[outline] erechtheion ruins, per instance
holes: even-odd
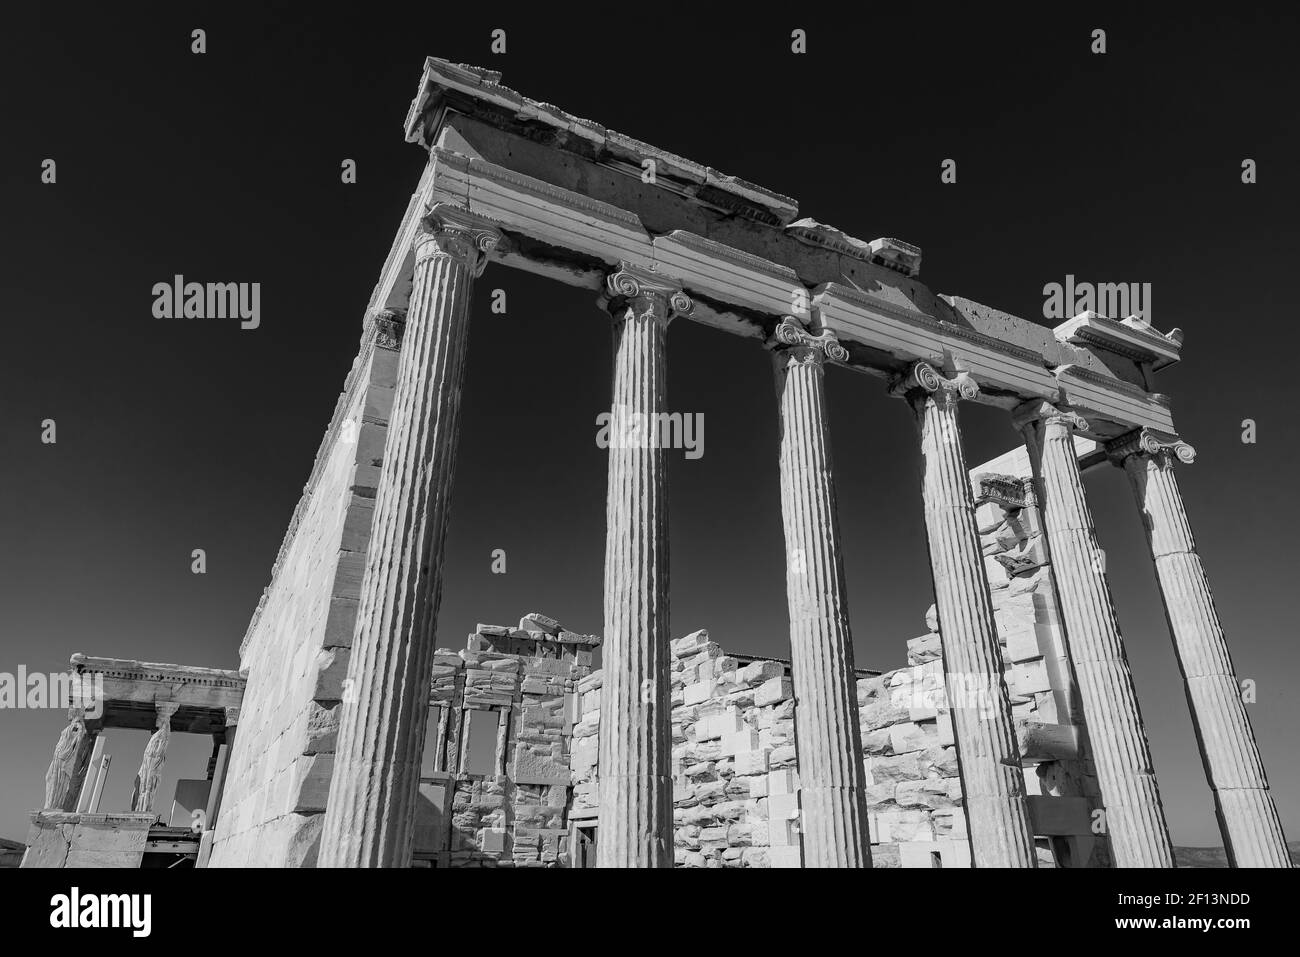
[[[1086,469],[1116,466],[1128,473],[1144,525],[1226,849],[1236,866],[1289,866],[1286,845],[1174,473],[1194,459],[1152,377],[1181,356],[1182,332],[1159,333],[1141,318],[1081,313],[1052,329],[921,284],[919,248],[891,237],[864,241],[799,215],[795,201],[512,92],[490,71],[429,58],[406,122],[406,139],[429,154],[366,311],[361,344],[233,671],[76,657],[73,668],[108,675],[108,710],[93,722],[78,708],[54,752],[44,809],[34,813],[26,866],[138,866],[163,853],[208,866],[1172,867],[1174,857],[1151,755],[1081,478]],[[672,320],[710,324],[771,352],[780,398],[779,464],[790,628],[789,660],[748,657],[699,631],[674,639],[669,629],[666,452],[658,443],[617,443],[609,449],[603,632],[581,635],[536,612],[511,625],[479,625],[462,650],[435,648],[473,284],[489,261],[588,289],[609,314],[615,342],[612,408],[641,417],[665,413],[666,334]],[[916,420],[934,604],[906,649],[906,666],[884,673],[856,668],[847,605],[823,378],[828,363],[874,376]],[[100,813],[95,735],[103,723],[153,729],[130,813]],[[197,827],[158,820],[154,791],[171,732],[212,735],[210,774],[182,801]],[[1005,410],[1009,452],[973,469],[965,459],[958,428],[963,402]]]

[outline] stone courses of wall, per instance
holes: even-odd
[[[227,776],[209,866],[313,866],[330,783],[339,712],[344,694],[360,586],[397,367],[397,352],[391,345],[372,342],[372,348],[364,348],[347,380],[305,493],[242,650],[241,668],[249,677]]]
[[[534,613],[523,617],[518,628],[480,624],[461,653],[439,648],[435,655],[431,703],[442,709],[445,775],[453,779],[445,849],[439,848],[442,867],[483,866],[552,867],[567,866],[569,829],[566,817],[572,773],[570,763],[579,685],[590,675],[594,648],[600,639],[568,631],[548,617]],[[500,711],[494,775],[470,775],[464,772],[469,758],[465,716],[474,711]]]
[[[793,715],[794,705],[788,662],[730,656],[702,630],[671,642],[672,764],[674,780],[675,865],[687,867],[799,867],[801,860],[797,825],[798,791]],[[580,720],[574,728],[572,818],[593,817],[597,802],[600,672],[595,672],[578,685]]]

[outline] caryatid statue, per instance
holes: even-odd
[[[86,725],[84,712],[78,708],[71,708],[69,712],[69,722],[62,732],[56,746],[51,763],[46,773],[44,807],[48,809],[69,810],[68,804],[75,801],[74,782],[78,776],[78,762],[83,758],[90,735]]]
[[[153,800],[161,779],[161,772],[170,738],[170,721],[179,706],[173,702],[156,702],[156,730],[145,747],[140,767],[134,783],[132,798],[132,810],[138,812],[149,812],[153,810]]]

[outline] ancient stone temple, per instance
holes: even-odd
[[[199,866],[1172,867],[1174,859],[1157,780],[1081,476],[1089,469],[1119,467],[1129,476],[1147,536],[1225,845],[1235,865],[1289,867],[1286,846],[1175,476],[1194,459],[1153,376],[1180,358],[1182,332],[1161,333],[1139,318],[1084,312],[1052,329],[922,284],[920,249],[894,238],[863,240],[799,215],[795,201],[517,94],[490,71],[428,59],[406,122],[406,139],[429,156],[364,315],[361,344],[240,653],[239,699],[223,728],[204,726],[226,749],[194,855]],[[585,288],[608,314],[615,346],[611,407],[630,415],[663,413],[672,322],[705,322],[770,352],[777,380],[781,436],[777,457],[785,539],[790,651],[785,660],[749,657],[724,636],[669,628],[666,451],[655,443],[609,449],[604,614],[599,635],[580,634],[537,612],[512,625],[478,625],[463,649],[435,647],[473,286],[489,261]],[[899,667],[882,673],[855,663],[836,502],[830,460],[838,436],[827,418],[823,380],[827,364],[867,374],[914,420],[935,605],[917,610],[918,634],[899,636]],[[90,732],[76,716],[57,749],[47,809],[36,813],[33,834],[100,826],[71,803]],[[1007,454],[972,467],[962,452],[962,404],[992,405],[1006,413]],[[130,712],[161,736],[142,769],[142,846],[153,826],[147,789],[186,702],[156,692]],[[28,865],[63,859],[32,844]]]

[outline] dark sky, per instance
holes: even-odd
[[[424,4],[409,11],[365,3],[333,16],[280,6],[247,18],[171,4],[150,15],[55,5],[8,20],[0,45],[5,94],[0,273],[10,331],[0,357],[0,671],[62,671],[73,652],[231,668],[358,343],[364,307],[425,159],[401,130],[426,54],[491,67],[520,92],[798,199],[801,213],[865,239],[893,235],[923,247],[925,283],[1042,322],[1043,284],[1065,279],[1152,283],[1155,326],[1186,330],[1185,360],[1158,376],[1199,459],[1179,477],[1241,677],[1259,682],[1251,715],[1288,833],[1300,837],[1295,569],[1294,271],[1298,201],[1294,18],[1236,5],[1233,17],[1141,21],[1121,12],[936,14],[865,7],[859,23],[795,8],[773,17],[750,5],[713,17],[691,8],[549,5],[521,15],[497,5]],[[605,456],[592,439],[610,390],[610,325],[590,294],[493,265],[479,287],[508,291],[505,317],[476,302],[439,644],[459,648],[477,621],[508,623],[535,609],[587,633],[601,630]],[[705,415],[705,456],[671,461],[672,633],[706,627],[728,651],[785,656],[787,641],[774,391],[768,358],[756,343],[678,319],[669,333],[669,407]],[[932,598],[921,520],[917,436],[904,406],[875,378],[835,368],[827,383],[857,663],[882,670],[900,666]],[[1122,472],[1107,468],[1087,481],[1176,843],[1220,843],[1136,510]],[[22,839],[64,716],[29,710],[0,712],[0,836]],[[262,327],[241,332],[237,322],[153,319],[151,287],[179,273],[198,281],[261,282]],[[1005,414],[978,406],[962,412],[968,461],[983,462],[1016,442]],[[145,736],[116,734],[107,810],[124,808]],[[166,780],[202,775],[208,744],[176,738]],[[942,159],[958,160],[957,185],[939,183]],[[808,30],[809,53],[790,53],[793,28]],[[507,30],[507,54],[489,53],[491,29]],[[1106,28],[1108,53],[1090,54],[1090,32]],[[506,549],[508,574],[490,574],[492,549]],[[207,54],[190,54],[190,31],[207,30]],[[1242,159],[1257,160],[1259,183],[1241,184]],[[56,419],[58,444],[40,443],[41,420]],[[40,184],[42,159],[57,160],[57,184]],[[192,549],[206,549],[208,574],[190,573]],[[357,160],[358,183],[340,183],[342,159]],[[1258,422],[1257,444],[1241,443],[1242,419]]]

